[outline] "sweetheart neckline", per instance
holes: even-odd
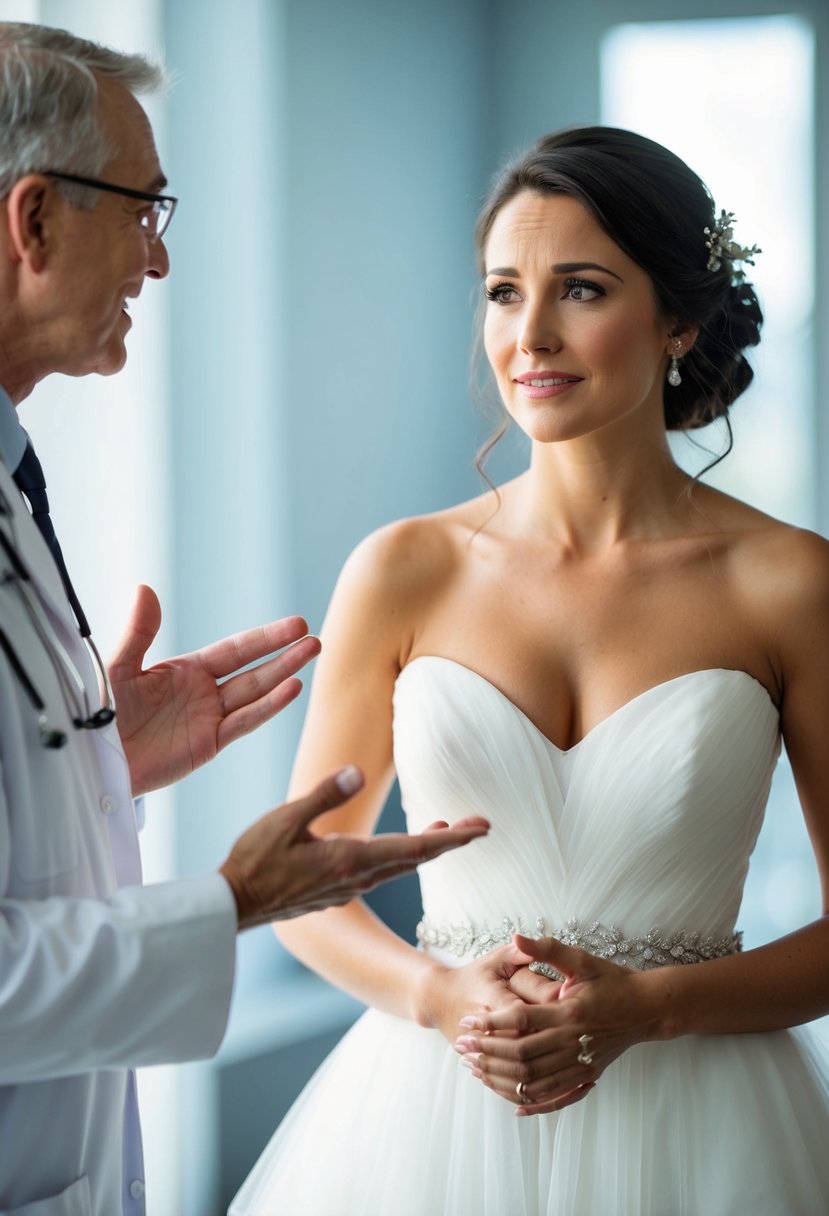
[[[621,714],[648,696],[682,681],[708,675],[737,675],[749,680],[762,694],[779,720],[779,711],[766,686],[745,670],[719,667],[696,669],[654,684],[623,703],[593,726],[578,740],[568,748],[562,748],[550,739],[523,710],[496,685],[479,672],[452,658],[438,655],[422,654],[409,661],[400,671],[395,681],[395,687],[405,672],[422,660],[430,660],[445,663],[471,676],[491,690],[504,702],[510,706],[551,748],[564,757],[572,755],[597,732]]]

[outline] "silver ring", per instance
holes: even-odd
[[[558,982],[564,982],[565,976],[549,964],[539,961],[535,961],[529,964],[528,969],[533,972],[544,976],[550,980]]]
[[[586,1065],[592,1064],[593,1060],[593,1055],[588,1049],[590,1044],[593,1040],[593,1036],[586,1034],[580,1036],[578,1041],[581,1049],[577,1057],[577,1061],[581,1064]]]
[[[523,1080],[516,1083],[516,1091],[519,1101],[522,1105],[530,1103],[532,1101],[525,1093],[525,1083]]]

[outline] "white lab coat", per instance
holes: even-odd
[[[234,971],[236,916],[230,887],[217,875],[142,887],[136,825],[126,762],[115,724],[98,731],[74,729],[52,660],[37,635],[13,583],[0,583],[0,623],[47,707],[49,725],[66,731],[69,743],[60,750],[45,750],[39,739],[36,713],[4,653],[0,649],[0,1216],[137,1216],[144,1211],[144,1179],[132,1067],[207,1057],[217,1049],[225,1028]],[[95,669],[79,636],[54,563],[7,469],[0,463],[0,493],[14,512],[13,535],[43,607],[92,692],[91,706],[99,705]],[[9,520],[0,514],[0,525],[9,536]],[[8,566],[0,550],[0,573]]]

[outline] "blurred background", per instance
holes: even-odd
[[[476,282],[470,230],[489,179],[504,159],[550,129],[599,121],[633,128],[670,146],[704,176],[719,207],[736,212],[739,241],[763,247],[754,275],[768,319],[755,384],[734,409],[735,449],[711,479],[773,514],[821,531],[829,530],[829,435],[818,389],[829,377],[826,225],[829,167],[826,138],[829,9],[822,0],[348,0],[0,0],[0,18],[56,24],[120,48],[162,57],[177,77],[169,98],[148,105],[172,191],[182,198],[168,241],[174,273],[135,301],[128,368],[114,380],[52,380],[22,408],[43,459],[64,549],[104,654],[114,646],[138,581],[156,587],[166,612],[157,658],[273,617],[301,611],[318,630],[340,565],[360,537],[388,520],[441,507],[481,491],[473,454],[491,426],[470,388],[469,361]],[[224,1208],[305,1080],[360,1009],[307,973],[262,929],[241,939],[231,1024],[215,1061],[141,1073],[150,1216],[214,1216]],[[150,797],[143,846],[148,881],[215,868],[244,824],[283,799],[303,713],[301,704],[171,792]],[[819,913],[816,872],[784,758],[752,868],[741,920],[748,946],[778,935]],[[411,941],[418,914],[417,884],[413,879],[383,891],[372,902]],[[676,444],[679,461],[696,470],[723,448],[717,428]],[[519,441],[508,439],[488,466],[496,480],[517,472],[526,456]],[[384,813],[384,829],[402,824],[396,793]]]

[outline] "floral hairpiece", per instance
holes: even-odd
[[[722,210],[712,228],[706,227],[704,233],[708,239],[704,243],[709,252],[707,270],[714,272],[720,269],[724,261],[731,263],[732,274],[737,280],[745,277],[745,270],[735,268],[734,263],[739,262],[754,266],[754,256],[762,251],[758,246],[744,247],[733,241],[733,226],[736,214]]]

